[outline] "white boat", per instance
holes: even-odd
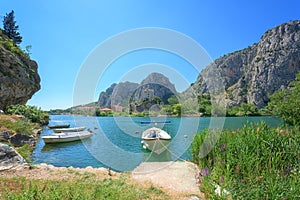
[[[141,143],[142,143],[144,149],[148,149],[153,152],[159,155],[160,154],[168,148],[169,143],[171,139],[171,137],[168,133],[163,130],[156,127],[153,127],[146,130],[142,133],[142,139]]]
[[[61,128],[69,128],[70,126],[70,124],[62,124],[58,125],[48,125],[48,128],[52,129]]]
[[[67,132],[75,132],[82,131],[87,127],[82,126],[80,127],[66,128],[62,128],[54,129],[55,134],[56,133]]]
[[[93,133],[92,132],[88,130],[88,131],[71,132],[67,132],[55,133],[51,135],[47,136],[42,136],[42,138],[46,144],[51,143],[57,143],[68,142],[85,139],[86,138],[91,137]]]

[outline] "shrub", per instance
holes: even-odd
[[[35,106],[25,105],[12,105],[8,107],[7,112],[9,114],[23,115],[24,116],[32,122],[34,123],[38,123],[43,125],[48,124],[49,120],[49,116],[47,112],[43,111]]]

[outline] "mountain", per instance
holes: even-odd
[[[33,95],[36,92],[40,89],[40,79],[39,75],[37,71],[38,66],[36,62],[32,60],[30,60],[28,55],[27,55],[17,46],[0,30],[0,109],[5,110],[9,105],[20,104],[25,104]]]
[[[99,105],[103,107],[110,107],[114,105],[118,105],[127,106],[131,103],[136,102],[143,98],[144,91],[147,89],[153,91],[153,95],[159,97],[163,102],[167,102],[167,99],[171,96],[177,93],[174,84],[171,83],[168,78],[163,75],[159,73],[150,73],[140,84],[129,82],[122,82],[117,84],[115,83],[110,86],[105,92],[101,92],[99,96],[98,101]]]
[[[171,83],[168,78],[163,75],[159,73],[152,73],[146,77],[141,83],[135,92],[132,97],[132,100],[135,102],[142,98],[143,94],[143,90],[144,92],[146,88],[147,89],[153,90],[154,96],[156,96],[160,98],[164,103],[167,103],[169,97],[170,97],[175,94],[177,94],[174,84]]]
[[[300,20],[285,23],[267,31],[263,34],[259,42],[252,45],[246,48],[223,56],[217,59],[203,70],[202,70],[194,84],[187,91],[193,90],[198,94],[208,93],[209,87],[214,85],[214,77],[217,73],[223,78],[222,83],[224,85],[227,99],[229,106],[238,105],[244,102],[253,104],[260,108],[265,106],[269,100],[268,95],[283,87],[287,87],[289,83],[295,79],[295,75],[300,69]]]
[[[100,93],[98,100],[98,104],[102,107],[111,107],[114,105],[120,105],[124,106],[130,104],[128,103],[129,101],[131,96],[138,87],[139,85],[138,83],[134,83],[126,81],[127,82],[122,82],[118,84],[114,83],[104,92],[104,91]]]

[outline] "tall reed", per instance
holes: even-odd
[[[246,124],[240,129],[234,131],[226,130],[222,131],[212,151],[205,157],[201,159],[199,157],[200,149],[206,135],[208,135],[211,141],[215,139],[213,136],[217,132],[210,130],[206,130],[196,135],[192,144],[192,155],[194,162],[198,163],[201,170],[199,176],[199,180],[202,184],[201,188],[205,193],[211,197],[216,197],[215,192],[214,193],[216,184],[229,191],[230,195],[233,199],[300,199],[300,134],[299,129],[295,128],[291,129],[285,128],[270,128],[263,122],[259,124]]]

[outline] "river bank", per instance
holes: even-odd
[[[7,190],[14,193],[15,195],[19,192],[20,185],[26,188],[26,184],[33,181],[37,184],[41,184],[41,186],[37,186],[36,191],[39,194],[43,192],[42,189],[45,183],[50,184],[53,180],[59,184],[74,184],[80,181],[88,182],[90,184],[94,184],[99,183],[103,185],[107,180],[111,180],[112,183],[123,181],[123,186],[125,191],[121,192],[122,199],[128,199],[124,193],[128,192],[128,188],[134,187],[136,194],[134,194],[132,199],[141,199],[139,195],[142,191],[145,193],[142,199],[177,199],[187,200],[206,199],[200,191],[196,182],[197,166],[188,162],[174,162],[166,165],[157,163],[152,166],[152,172],[145,171],[145,164],[142,164],[140,168],[132,172],[126,172],[118,173],[106,168],[96,168],[88,167],[84,168],[62,167],[55,167],[51,165],[44,164],[32,165],[24,164],[16,168],[3,171],[0,171],[0,197],[7,195]],[[107,186],[106,190],[113,190],[110,192],[118,193],[115,188],[109,188],[112,186]],[[108,195],[108,191],[103,191],[104,195]],[[170,178],[162,180],[161,179],[166,176]],[[107,199],[114,199],[114,197],[110,197],[108,196]],[[73,193],[76,193],[76,187],[74,189]],[[29,187],[28,189],[27,193],[31,191]],[[162,165],[164,169],[159,169]],[[25,180],[25,182],[19,181],[21,180]],[[90,187],[89,185],[85,187]]]

